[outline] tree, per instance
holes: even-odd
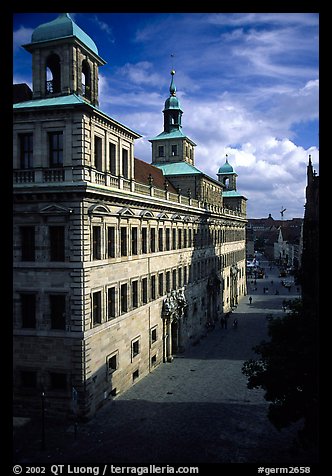
[[[261,357],[257,359],[250,359],[244,362],[242,369],[243,374],[248,377],[248,388],[261,388],[265,390],[265,399],[270,402],[268,413],[269,419],[276,428],[280,430],[295,422],[302,420],[304,424],[299,432],[300,443],[304,446],[316,446],[318,437],[318,337],[317,320],[303,312],[301,300],[294,300],[289,303],[290,313],[281,318],[274,319],[269,323],[268,334],[270,338],[269,342],[263,341],[252,349]]]

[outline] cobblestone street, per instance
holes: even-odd
[[[31,435],[23,441],[23,427],[17,430],[17,439],[14,443],[14,462],[101,464],[105,462],[117,464],[165,464],[240,463],[305,465],[317,463],[315,455],[301,450],[293,445],[297,426],[278,432],[267,419],[268,402],[264,401],[264,391],[247,389],[247,381],[241,370],[244,360],[255,356],[251,348],[267,337],[267,314],[283,315],[282,300],[297,297],[298,291],[294,285],[290,291],[281,286],[277,268],[272,268],[265,279],[257,280],[257,291],[253,290],[249,280],[248,294],[241,302],[233,314],[226,330],[219,325],[197,344],[184,353],[177,356],[172,363],[163,364],[147,377],[136,384],[129,390],[104,406],[92,421],[79,425],[75,439],[73,426],[46,427],[46,450],[40,451],[40,426],[31,427]],[[230,325],[235,316],[239,323],[237,329]],[[269,293],[263,292],[263,287],[269,287]],[[277,288],[280,294],[274,294]],[[253,301],[249,305],[250,295]]]

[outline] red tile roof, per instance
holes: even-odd
[[[166,177],[165,177],[160,169],[146,162],[136,158],[134,158],[134,170],[135,180],[140,183],[147,185],[149,185],[149,176],[151,175],[153,182],[152,182],[154,187],[164,190],[165,186],[164,187],[165,180],[168,184],[168,191],[173,193],[177,193],[176,189]]]

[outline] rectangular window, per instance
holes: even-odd
[[[132,281],[132,306],[133,308],[137,308],[138,306],[138,281],[136,280],[134,281]]]
[[[123,148],[122,151],[122,174],[124,178],[129,178],[129,167],[128,154],[128,150]]]
[[[178,146],[176,145],[171,145],[171,155],[173,156],[177,156],[178,154]]]
[[[172,233],[172,249],[175,250],[177,249],[176,236],[176,230],[177,229],[173,228]]]
[[[151,329],[151,344],[155,343],[157,340],[157,327],[155,327]]]
[[[50,309],[51,325],[51,329],[66,330],[66,295],[50,295],[49,298]]]
[[[108,374],[110,374],[117,370],[118,366],[118,352],[117,352],[113,354],[112,354],[106,358],[106,362]]]
[[[177,272],[175,268],[172,272],[172,284],[173,290],[176,290],[177,286]]]
[[[181,249],[182,247],[182,231],[180,228],[178,231],[178,248]]]
[[[49,132],[48,136],[49,138],[49,158],[50,166],[51,168],[56,167],[62,167],[63,165],[63,132]]]
[[[120,287],[120,310],[121,314],[126,313],[128,310],[127,288],[127,284],[122,284]]]
[[[102,296],[101,291],[97,291],[99,292],[94,292],[92,295],[92,320],[93,326],[100,324],[102,321]]]
[[[146,254],[147,252],[147,228],[145,227],[141,229],[142,239],[142,254]]]
[[[152,274],[150,283],[151,285],[151,298],[152,300],[156,299],[156,277],[157,276],[153,275]]]
[[[64,226],[49,226],[50,252],[50,261],[65,261],[65,231]]]
[[[167,293],[171,291],[171,275],[170,271],[167,271],[166,274],[166,291]]]
[[[184,229],[183,243],[183,247],[186,248],[188,247],[187,236],[187,229]]]
[[[110,320],[116,317],[116,310],[115,295],[116,297],[115,291],[115,287],[110,287],[112,288],[108,288],[107,295],[107,302],[108,316],[108,320]]]
[[[101,227],[99,226],[93,226],[93,235],[92,239],[93,243],[92,242],[93,248],[93,260],[100,260],[101,258]]]
[[[160,252],[163,251],[163,229],[161,228],[159,228],[158,233],[158,249]]]
[[[31,133],[28,133],[24,134],[19,134],[20,157],[20,167],[21,169],[25,169],[32,168],[33,164],[33,134]]]
[[[133,381],[137,380],[139,377],[139,371],[137,368],[137,370],[133,372],[132,377],[133,377]]]
[[[164,150],[164,146],[158,146],[158,157],[164,157],[165,155]]]
[[[36,295],[31,293],[22,293],[20,296],[21,310],[21,314],[22,328],[36,328]]]
[[[29,371],[25,370],[20,372],[21,382],[22,387],[27,388],[36,388],[37,386],[37,372],[35,371]]]
[[[131,230],[131,251],[132,255],[137,255],[138,253],[138,231],[137,227],[132,227]]]
[[[67,378],[66,374],[62,373],[51,372],[50,375],[50,386],[52,390],[66,390],[67,388]]]
[[[166,228],[166,250],[169,251],[170,249],[170,228]]]
[[[178,271],[178,287],[181,287],[182,285],[182,268],[179,268]]]
[[[108,258],[114,258],[115,256],[115,227],[113,226],[109,226],[107,229],[107,252]]]
[[[112,143],[109,143],[109,166],[110,172],[112,175],[116,175],[116,145]]]
[[[95,136],[94,139],[94,163],[95,167],[98,171],[102,171],[103,170],[102,163],[102,138]]]
[[[188,284],[188,267],[186,266],[184,266],[184,285]]]
[[[148,302],[147,284],[147,278],[143,278],[142,281],[142,303],[145,304]]]
[[[125,227],[121,227],[120,230],[120,242],[121,252],[121,256],[127,256],[127,228]]]
[[[35,261],[35,226],[20,226],[21,252],[21,261]]]
[[[133,340],[132,343],[132,359],[140,353],[140,342],[138,337],[137,339]]]
[[[158,290],[159,296],[163,296],[164,292],[164,274],[162,273],[160,273],[158,277]]]
[[[172,283],[173,289],[176,289],[176,269],[173,269],[172,274]]]
[[[151,228],[150,231],[150,252],[155,252],[156,250],[156,230],[155,228]]]

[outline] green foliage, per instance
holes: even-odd
[[[304,424],[299,436],[303,444],[310,444],[317,443],[316,439],[318,435],[317,423],[318,419],[318,339],[317,320],[303,312],[300,300],[296,300],[287,304],[291,312],[284,317],[270,321],[268,331],[270,341],[263,341],[252,349],[260,356],[257,360],[251,359],[243,363],[242,373],[248,377],[248,388],[261,388],[265,390],[265,399],[270,402],[268,416],[270,420],[278,430],[302,419]]]

